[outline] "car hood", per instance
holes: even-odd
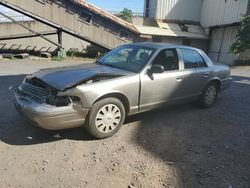
[[[47,69],[43,69],[40,71],[34,73],[29,76],[31,78],[35,78],[61,91],[75,86],[91,79],[92,79],[97,76],[106,76],[115,77],[124,76],[130,74],[131,74],[131,72],[107,66],[90,63],[86,63],[81,65],[68,67],[57,68]]]

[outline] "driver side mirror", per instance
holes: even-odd
[[[155,65],[150,66],[152,67],[147,71],[152,74],[155,73],[163,73],[164,71],[164,67],[162,65],[154,64]]]

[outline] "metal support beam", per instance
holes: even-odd
[[[37,37],[40,36],[34,33],[25,33],[23,34],[10,35],[4,36],[0,36],[0,41],[3,40],[9,40],[18,39],[29,38],[33,37]],[[40,34],[42,34],[44,36],[55,35],[58,33],[55,31],[47,31],[43,32],[40,32]]]
[[[58,45],[59,43],[62,47],[62,30],[60,29],[57,30],[58,40]]]
[[[0,15],[4,16],[5,17],[13,22],[18,25],[37,35],[47,41],[53,44],[59,48],[61,49],[62,47],[60,44],[56,43],[53,41],[45,37],[44,36],[44,35],[33,30],[21,23],[22,22],[17,21],[14,19],[1,12],[0,11]]]
[[[226,28],[223,28],[222,39],[221,40],[219,49],[217,58],[217,62],[219,62],[221,55],[222,46],[224,41],[225,33]]]
[[[94,41],[88,37],[74,31],[67,28],[65,28],[55,23],[48,20],[44,19],[43,18],[31,13],[24,10],[3,0],[0,0],[0,5],[4,6],[15,11],[33,19],[38,21],[51,27],[57,29],[61,29],[63,33],[64,32],[70,35],[80,39],[88,42],[104,49],[109,50],[112,48],[101,42],[98,42]]]

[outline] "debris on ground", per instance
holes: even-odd
[[[61,136],[60,134],[55,134],[53,137],[58,139],[62,137]]]
[[[14,58],[21,59],[23,59],[29,57],[29,54],[27,53],[22,53],[18,54],[14,54]]]
[[[44,58],[51,58],[51,53],[45,52],[41,52],[40,56]]]
[[[3,55],[2,53],[2,58],[13,59],[14,57],[14,55],[10,53],[4,53]]]
[[[135,186],[132,182],[128,187],[129,188],[135,188]]]
[[[15,59],[15,58],[19,59],[23,59],[29,57],[29,54],[27,53],[14,54],[10,53],[6,53],[2,54],[3,59],[4,58],[11,59]]]
[[[49,160],[43,160],[43,163],[49,163]]]

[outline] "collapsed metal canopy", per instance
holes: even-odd
[[[139,33],[143,35],[162,36],[178,37],[182,37],[194,39],[208,39],[208,37],[205,33],[200,25],[185,24],[185,31],[183,31],[179,24],[175,23],[166,23],[157,21],[158,27],[152,26],[145,26],[137,25],[135,26]]]
[[[101,41],[97,41],[86,36],[73,30],[60,25],[35,14],[36,13],[31,12],[19,7],[14,4],[10,3],[9,2],[4,0],[0,0],[0,5],[4,6],[8,8],[24,15],[33,19],[49,26],[61,32],[64,32],[70,35],[80,39],[88,42],[97,46],[105,49],[110,50],[112,47],[105,44]]]
[[[18,21],[17,21],[11,17],[1,12],[0,11],[0,15],[1,15],[5,17],[13,22],[18,25],[24,28],[32,33],[30,36],[28,35],[24,36],[26,35],[19,36],[19,38],[23,38],[32,36],[38,36],[51,43],[55,45],[56,46],[61,49],[62,47],[61,43],[57,43],[53,41],[48,38],[47,38],[41,33],[39,33],[30,28],[26,26],[22,23]],[[6,38],[8,39],[12,38],[10,37],[11,38]],[[0,38],[1,40],[1,36]]]

